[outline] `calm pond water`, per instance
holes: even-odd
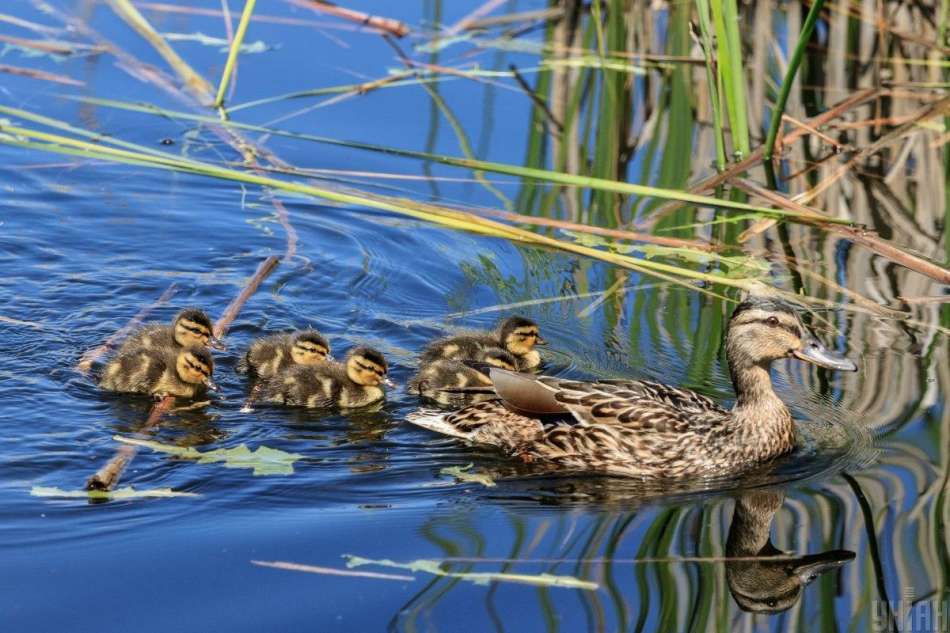
[[[204,451],[247,444],[300,454],[291,474],[255,476],[250,470],[188,460],[143,448],[121,479],[138,490],[171,489],[197,496],[101,501],[33,496],[36,486],[76,491],[148,417],[149,399],[107,394],[74,368],[79,359],[171,288],[171,297],[151,310],[147,318],[167,322],[180,307],[198,305],[217,318],[267,255],[284,256],[288,236],[268,195],[257,186],[0,144],[0,347],[4,361],[0,374],[0,606],[3,631],[476,631],[869,630],[947,605],[950,442],[948,316],[938,303],[901,304],[913,318],[907,323],[849,310],[829,310],[820,336],[858,361],[859,372],[843,377],[785,361],[775,366],[777,388],[801,422],[802,449],[753,477],[663,489],[623,480],[535,476],[492,453],[433,435],[404,422],[419,401],[398,387],[381,407],[345,414],[259,408],[241,413],[247,382],[233,368],[251,339],[265,333],[312,325],[329,336],[337,356],[358,342],[374,345],[389,358],[393,379],[405,386],[428,339],[464,327],[489,327],[513,312],[536,319],[549,343],[546,371],[573,377],[646,377],[690,387],[727,402],[733,397],[719,339],[732,302],[580,256],[444,228],[390,213],[282,194],[298,242],[235,319],[214,373],[223,390],[208,408],[171,413],[148,439]],[[175,111],[189,108],[129,64],[130,57],[166,70],[164,60],[105,3],[61,1],[50,14],[42,3],[19,0],[0,8],[0,36],[92,44],[99,33],[114,51],[54,55],[10,41],[0,63],[57,73],[81,86],[3,74],[0,102],[154,149],[239,166],[241,156],[207,125],[63,99],[64,95],[148,102]],[[448,76],[429,93],[416,83],[333,100],[334,94],[279,100],[232,113],[237,121],[461,157],[467,144],[479,158],[526,165],[532,151],[532,105],[511,78],[478,82]],[[371,81],[403,66],[381,37],[288,2],[259,3],[231,101],[236,105],[295,91]],[[604,223],[640,219],[655,203],[624,205],[616,219],[595,204],[589,217],[562,201],[541,201],[513,177],[477,174],[379,154],[248,133],[290,165],[312,169],[319,185],[359,187],[384,195],[476,207],[501,207],[507,198],[518,212]],[[897,297],[945,296],[947,288],[844,241],[794,225],[754,239],[749,249],[774,263],[768,279],[776,286],[846,302],[848,289],[893,307]],[[711,171],[709,131],[656,90],[667,78],[637,76],[633,125],[643,137],[620,170],[631,181],[678,187]],[[849,176],[842,188],[856,218],[902,246],[938,260],[946,243],[942,199],[918,193],[914,175],[889,181],[893,198],[882,201],[880,179]],[[481,2],[365,2],[346,6],[403,20],[418,31],[400,45],[419,61],[450,65],[476,61],[482,68],[535,67],[538,55],[459,43],[434,53],[422,47],[434,22],[453,25]],[[136,6],[194,67],[215,84],[227,54],[208,37],[226,38],[218,1]],[[451,558],[442,577],[425,568],[358,567],[403,578],[343,577],[260,567],[251,561],[282,561],[345,570],[348,556],[401,563]],[[647,21],[656,50],[674,52],[677,17],[656,7]],[[549,574],[587,581],[568,587],[473,577],[466,573]],[[469,466],[496,479],[494,487],[458,480],[443,469]],[[540,1],[503,3],[508,12],[545,8]],[[830,292],[801,271],[827,277],[846,290]],[[693,211],[668,217],[672,227],[697,221]],[[544,28],[519,33],[520,42],[542,42]],[[757,557],[770,537],[780,561]],[[920,175],[944,192],[940,168]],[[778,255],[800,258],[802,267],[791,270]]]

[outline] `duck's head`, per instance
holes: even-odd
[[[513,316],[504,320],[499,327],[499,339],[503,347],[512,354],[520,357],[531,353],[536,345],[545,345],[546,341],[540,336],[539,329],[536,323],[526,318],[518,316]]]
[[[377,386],[381,384],[393,384],[387,379],[388,365],[382,354],[374,349],[365,346],[356,348],[349,352],[345,364],[347,376],[355,383],[364,386]]]
[[[212,322],[204,312],[198,309],[189,308],[182,311],[175,317],[173,324],[175,341],[182,347],[199,346],[211,346],[221,350],[225,348],[221,341],[214,337]]]
[[[787,610],[800,600],[804,588],[821,575],[839,568],[856,558],[855,553],[848,550],[833,550],[805,556],[788,558],[786,554],[769,544],[761,555],[751,560],[726,562],[726,576],[729,590],[739,607],[746,611],[760,613],[777,613]]]
[[[849,371],[858,371],[855,363],[841,355],[827,349],[803,324],[796,310],[786,303],[771,299],[749,299],[740,304],[733,313],[728,326],[726,341],[726,352],[730,367],[733,371],[752,366],[766,367],[773,361],[785,358],[795,358],[831,369]]]
[[[510,371],[517,371],[517,361],[513,355],[504,349],[496,348],[492,348],[482,352],[476,360],[486,363],[490,365]]]
[[[330,347],[327,339],[318,332],[314,330],[305,330],[295,334],[292,340],[291,355],[295,363],[302,365],[312,365],[321,363],[330,359]]]
[[[212,379],[214,364],[210,352],[204,347],[193,346],[182,349],[178,354],[176,360],[176,370],[179,377],[184,382],[204,386],[212,390],[218,390]]]

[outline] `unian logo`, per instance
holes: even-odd
[[[934,597],[927,599],[916,599],[913,587],[904,589],[900,600],[873,600],[872,630],[876,632],[893,631],[904,633],[950,633],[950,600],[944,597]]]

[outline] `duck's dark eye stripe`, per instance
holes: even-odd
[[[754,321],[750,321],[749,324],[754,322],[767,325],[771,327],[777,327],[785,330],[794,336],[801,338],[801,332],[800,328],[794,325],[790,325],[779,322],[775,323],[770,322],[768,318],[766,319],[761,319]]]

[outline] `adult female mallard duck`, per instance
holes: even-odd
[[[518,367],[517,360],[508,352],[499,348],[488,348],[479,352],[474,360],[479,364],[473,366],[461,361],[440,359],[422,364],[418,372],[409,382],[408,391],[445,406],[458,408],[470,404],[496,398],[492,393],[473,393],[464,391],[476,387],[489,388],[492,384],[487,372],[489,366],[515,371]]]
[[[253,373],[256,377],[265,379],[282,372],[294,365],[313,365],[327,362],[330,352],[330,346],[326,338],[315,330],[309,329],[290,333],[270,335],[256,340],[251,345],[243,359],[238,364],[237,370]]]
[[[111,391],[150,394],[158,398],[169,396],[192,398],[203,395],[206,389],[217,389],[212,378],[214,364],[210,353],[205,347],[184,347],[178,352],[140,347],[120,353],[106,365],[100,381],[100,386]]]
[[[173,320],[171,325],[156,323],[147,324],[130,335],[120,348],[119,354],[138,349],[169,351],[178,351],[183,348],[209,345],[221,350],[226,348],[213,334],[213,326],[211,320],[202,310],[190,308],[178,313]]]
[[[429,363],[439,360],[476,360],[480,354],[489,349],[500,348],[512,354],[518,362],[518,369],[522,371],[537,368],[541,362],[540,354],[534,349],[536,345],[545,345],[546,341],[540,335],[538,325],[531,320],[518,316],[513,316],[502,321],[495,333],[475,332],[436,340],[426,347],[421,356],[421,363]]]
[[[350,408],[366,406],[382,400],[385,396],[381,384],[393,384],[387,379],[388,365],[382,354],[370,347],[357,347],[349,352],[343,364],[332,362],[315,365],[294,365],[260,384],[259,398],[266,402],[312,408],[327,408],[331,407]]]
[[[479,403],[450,414],[415,413],[408,418],[413,423],[438,432],[497,447],[526,461],[540,461],[565,471],[652,478],[676,478],[732,474],[794,449],[794,425],[788,408],[773,391],[769,372],[772,361],[792,357],[832,369],[856,371],[854,363],[827,350],[803,325],[797,313],[789,305],[769,299],[750,299],[739,305],[730,319],[725,343],[726,357],[738,400],[730,411],[697,393],[647,381],[610,380],[586,382],[514,373],[492,368],[489,372],[499,399]]]

